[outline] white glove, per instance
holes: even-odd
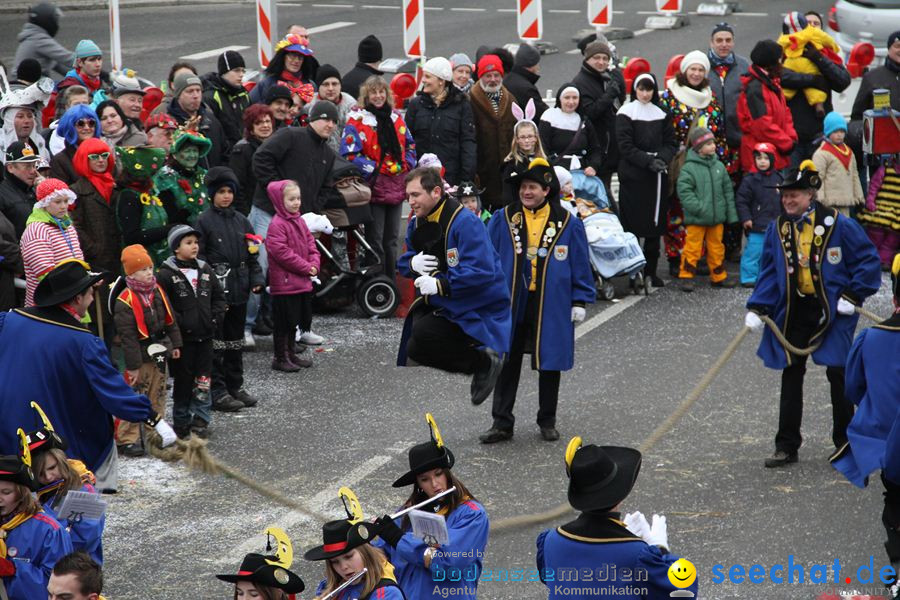
[[[415,287],[419,289],[423,296],[433,295],[438,293],[438,288],[437,279],[429,275],[422,275],[416,279],[414,283]]]
[[[759,331],[763,328],[764,324],[760,318],[758,314],[752,311],[748,311],[745,317],[744,325],[749,328],[754,332]]]
[[[855,311],[855,307],[852,303],[848,301],[843,298],[839,298],[836,309],[839,314],[847,316],[853,315]]]
[[[643,538],[648,544],[658,546],[668,550],[667,530],[666,517],[661,515],[653,514],[652,521],[649,530]]]
[[[171,426],[164,420],[160,419],[154,427],[155,431],[162,437],[162,447],[166,447],[175,443],[177,437]]]
[[[422,275],[428,275],[437,269],[439,265],[439,262],[436,256],[420,252],[412,258],[410,262],[411,268],[414,271]]]
[[[585,308],[577,306],[573,306],[571,310],[571,321],[577,323],[584,321],[586,314]]]
[[[321,280],[316,276],[312,276],[311,278],[310,276],[310,281],[316,284],[317,285],[321,285]]]
[[[626,514],[623,520],[628,530],[635,535],[643,539],[649,532],[650,526],[644,515],[640,511],[632,513]]]

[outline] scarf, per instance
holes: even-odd
[[[5,558],[7,557],[7,547],[5,541],[8,532],[14,529],[31,518],[32,515],[27,515],[24,513],[20,512],[4,523],[0,524],[0,545],[0,557]]]
[[[674,77],[667,82],[667,87],[678,101],[693,109],[704,109],[709,105],[713,98],[712,89],[708,86],[701,90],[697,90],[687,86],[683,86],[678,83]]]
[[[306,83],[303,78],[301,74],[294,74],[286,69],[281,72],[279,79],[289,84],[289,87],[302,85]]]
[[[147,306],[150,306],[157,283],[155,276],[153,276],[150,282],[141,282],[131,276],[126,276],[126,283],[128,288],[137,293],[142,302]]]
[[[713,68],[720,66],[725,66],[729,68],[735,64],[735,56],[733,52],[724,58],[719,57],[712,49],[708,49],[707,55]]]
[[[33,223],[45,223],[49,225],[54,225],[60,229],[64,236],[66,235],[65,230],[72,226],[72,222],[68,212],[61,220],[54,217],[47,211],[43,208],[35,207],[29,216],[26,221],[26,226]]]
[[[403,155],[399,139],[392,118],[393,110],[386,102],[380,109],[366,103],[366,109],[376,117],[377,124],[376,131],[379,145],[382,150],[382,163],[389,157],[398,163],[402,163]]]
[[[491,92],[485,91],[485,94],[491,103],[495,114],[499,113],[499,105],[501,100],[502,92],[502,88],[495,92]]]
[[[101,81],[99,77],[91,77],[87,75],[79,69],[76,69],[76,75],[81,81],[88,89],[92,96],[94,92],[100,89]]]
[[[115,155],[108,144],[97,138],[89,138],[80,144],[73,160],[73,166],[77,174],[87,179],[109,205],[115,183],[113,175],[115,164]],[[99,154],[104,152],[109,152],[107,167],[106,171],[102,173],[95,172],[90,168],[88,154]],[[128,127],[124,126],[123,132],[127,131]]]

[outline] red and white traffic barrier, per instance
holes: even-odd
[[[542,37],[543,29],[542,6],[542,0],[518,0],[517,21],[517,29],[518,37],[524,41],[539,41]]]
[[[658,12],[662,14],[676,14],[682,12],[682,0],[656,0],[656,7]]]
[[[403,0],[403,39],[404,51],[407,57],[414,58],[424,58],[426,52],[425,37],[424,14],[424,0]]]
[[[274,48],[277,42],[276,38],[278,29],[277,26],[277,4],[276,0],[256,0],[257,24],[257,35],[258,59],[260,64],[263,68],[267,67],[271,59],[274,55]]]
[[[587,9],[588,22],[595,27],[608,27],[611,25],[613,16],[613,4],[612,0],[588,0]]]
[[[110,59],[112,70],[120,70],[122,65],[121,30],[119,16],[119,0],[109,0],[109,17],[110,39]]]

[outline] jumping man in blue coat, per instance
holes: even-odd
[[[585,318],[585,305],[595,300],[595,290],[588,254],[589,249],[583,224],[558,204],[559,186],[553,169],[546,160],[538,158],[531,162],[528,169],[511,177],[508,182],[518,191],[518,200],[497,211],[489,223],[488,230],[493,246],[498,252],[508,288],[511,294],[512,334],[511,349],[495,387],[492,412],[493,426],[479,438],[484,443],[495,443],[512,439],[514,420],[513,411],[524,354],[532,354],[531,367],[539,372],[539,407],[537,421],[543,440],[557,441],[556,417],[561,371],[572,369],[574,362],[574,325]]]
[[[832,457],[832,465],[858,487],[866,487],[870,473],[880,469],[882,482],[885,488],[882,519],[887,535],[885,546],[890,563],[896,573],[900,572],[900,391],[900,297],[900,253],[893,260],[892,277],[894,314],[887,320],[861,332],[854,341],[846,364],[846,395],[858,408],[847,430],[849,442]],[[895,575],[891,588],[890,598],[900,598],[900,582]]]
[[[789,342],[799,348],[815,346],[816,350],[811,355],[815,363],[826,366],[826,374],[830,384],[833,413],[833,443],[840,449],[847,441],[847,427],[853,415],[853,410],[844,393],[844,368],[858,319],[855,308],[879,289],[881,280],[879,259],[876,250],[861,227],[856,222],[817,202],[816,191],[822,183],[811,161],[804,161],[799,168],[787,174],[783,184],[779,186],[784,214],[767,228],[757,285],[747,303],[745,325],[755,330],[763,329],[760,314],[771,317]],[[782,369],[779,425],[775,440],[775,454],[764,462],[770,468],[797,462],[801,442],[802,392],[807,356],[792,355],[780,344],[770,330],[766,328],[757,353],[767,368]]]
[[[485,227],[479,218],[443,192],[443,183],[437,169],[417,168],[406,176],[406,192],[414,217],[410,220],[406,237],[406,252],[398,259],[397,269],[405,277],[414,279],[418,297],[411,307],[403,328],[397,366],[405,366],[408,358],[420,364],[452,372],[472,374],[471,399],[473,404],[481,404],[493,389],[501,368],[501,355],[508,351],[510,330],[509,294],[497,254],[490,244]]]

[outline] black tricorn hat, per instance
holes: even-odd
[[[323,544],[312,548],[304,554],[304,559],[311,561],[325,560],[339,556],[367,543],[373,537],[377,534],[374,524],[363,522],[353,522],[347,518],[328,522],[323,525]]]
[[[520,186],[522,181],[527,180],[535,181],[543,187],[548,187],[553,189],[554,185],[558,190],[559,186],[553,167],[544,158],[535,158],[530,163],[526,170],[512,174],[507,180],[510,183],[516,188]]]
[[[25,463],[19,455],[2,455],[0,458],[0,480],[9,481],[23,485],[34,491],[38,486],[37,482],[29,465]]]
[[[774,187],[780,190],[790,189],[809,190],[818,190],[821,186],[821,179],[812,161],[808,160],[802,162],[798,168],[789,170],[786,174],[782,183]]]
[[[60,263],[49,272],[38,284],[34,292],[34,306],[39,307],[48,307],[55,306],[68,301],[95,284],[109,279],[111,274],[104,272],[94,272],[89,270],[89,265],[83,261],[75,259],[70,259]]]
[[[231,574],[215,575],[218,579],[232,583],[239,581],[249,581],[269,587],[277,588],[288,594],[296,594],[302,592],[305,588],[304,582],[297,574],[276,564],[271,564],[267,561],[278,561],[276,557],[263,555],[251,552],[244,557],[237,574]]]
[[[26,436],[29,451],[33,454],[54,449],[66,450],[68,446],[66,441],[55,431],[47,416],[36,402],[31,402],[31,406],[36,410],[42,422],[43,426],[36,430],[29,432]]]
[[[577,437],[570,441],[566,459],[567,471],[569,477],[568,498],[570,504],[577,510],[586,512],[610,509],[626,498],[632,489],[640,469],[642,457],[638,450],[626,447],[589,445],[580,447],[581,439]]]
[[[416,475],[435,469],[450,469],[454,465],[455,459],[453,454],[445,445],[440,431],[431,413],[426,413],[426,421],[429,426],[431,440],[427,442],[413,446],[409,451],[409,460],[410,470],[393,483],[393,487],[404,487],[416,483]]]

